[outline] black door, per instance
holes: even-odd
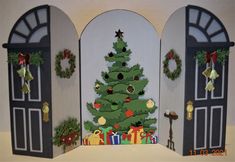
[[[211,53],[219,49],[229,50],[229,46],[233,44],[229,42],[229,39],[226,31],[222,23],[211,13],[199,7],[193,6],[188,6],[186,10],[186,31],[187,35],[186,46],[186,55],[185,97],[185,110],[184,135],[183,154],[186,155],[205,154],[210,153],[223,152],[225,148],[226,117],[227,113],[227,94],[228,72],[228,56],[226,62],[223,64],[217,62],[214,64],[213,62],[201,65],[195,57],[198,51],[204,51]],[[205,90],[205,88],[209,81],[202,73],[208,66],[212,66],[220,76],[214,80],[214,85],[215,89],[211,91]],[[193,105],[192,119],[187,119],[187,106],[192,103]]]
[[[45,157],[52,157],[52,133],[51,88],[51,68],[50,49],[49,22],[49,6],[40,6],[29,11],[18,20],[14,26],[10,34],[8,44],[3,44],[4,47],[8,48],[8,55],[20,53],[32,55],[30,54],[40,52],[43,60],[42,64],[38,66],[34,65],[28,65],[27,67],[31,72],[34,79],[30,81],[26,81],[31,89],[30,93],[24,93],[20,90],[25,81],[17,72],[23,65],[14,65],[9,63],[8,67],[9,77],[10,107],[12,140],[12,149],[14,154],[18,154]],[[42,109],[43,106],[47,101],[49,109],[48,115],[49,121],[43,121],[44,115]]]

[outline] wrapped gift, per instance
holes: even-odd
[[[135,126],[130,126],[130,131],[129,129],[128,134],[131,134],[131,139],[130,143],[133,144],[141,144],[142,143],[140,134],[143,132],[144,132],[143,127],[144,126],[133,127]]]
[[[103,139],[103,143],[101,142],[100,144],[105,144],[103,145],[111,144],[110,137],[112,134],[112,127],[108,127],[106,128],[100,127],[99,129],[103,132],[100,134],[100,138]]]
[[[89,145],[89,140],[88,139],[89,135],[88,135],[84,137],[83,140],[83,145]]]
[[[111,134],[110,139],[112,145],[116,145],[121,144],[121,135],[116,132],[117,133],[112,132],[112,136]]]
[[[152,135],[151,139],[151,143],[154,144],[158,143],[158,137],[153,135]]]
[[[93,134],[92,134],[88,137],[88,141],[90,145],[99,145],[101,141],[104,141],[100,138],[100,134],[102,132],[99,130],[95,130]]]
[[[131,134],[129,134],[123,133],[122,135],[121,144],[130,144],[131,136]]]
[[[140,134],[141,138],[142,145],[143,144],[151,144],[152,142],[152,136],[154,132],[155,131],[151,130],[148,132],[143,132]]]

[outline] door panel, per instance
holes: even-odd
[[[23,78],[17,77],[18,76],[17,71],[17,70],[21,68],[21,66],[20,65],[16,65],[16,66],[11,65],[10,68],[11,79],[12,91],[11,90],[12,94],[12,100],[15,101],[24,101],[25,99],[25,97],[23,93],[24,92],[18,91],[19,88],[20,90],[23,84]]]
[[[37,79],[33,79],[33,80],[29,82],[29,84],[31,91],[28,96],[28,100],[31,101],[40,102],[41,100],[41,72],[40,67],[38,67],[30,65],[28,69],[30,69],[31,72],[33,76],[37,76]]]
[[[224,87],[225,71],[225,66],[217,63],[213,65],[214,67],[218,73],[219,75],[220,73],[220,77],[215,80],[214,79],[214,84],[216,88],[211,94],[211,98],[214,99],[223,99],[224,97]]]

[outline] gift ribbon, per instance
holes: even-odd
[[[24,55],[23,53],[19,53],[18,56],[18,64],[21,65],[25,64],[28,65],[29,64],[30,56],[29,54]]]
[[[111,129],[112,131],[112,127],[102,128],[101,126],[99,129],[103,132],[104,136],[104,143],[106,146],[107,142],[107,134]]]
[[[140,133],[141,139],[141,140],[145,138],[146,138],[146,145],[148,143],[148,139],[150,136],[150,140],[152,140],[152,136],[154,132],[155,131],[151,130],[147,133],[143,132]]]
[[[211,53],[206,53],[206,62],[209,63],[210,63],[211,59],[213,62],[214,63],[218,62],[217,61],[217,52],[215,51]]]
[[[112,137],[111,135],[112,143],[113,144],[120,144],[120,135],[116,132],[114,132],[116,133],[112,132]],[[115,137],[119,138],[118,139],[117,143],[115,143]]]
[[[132,129],[132,133],[134,134],[134,143],[137,143],[137,133],[141,128],[142,130],[143,126],[136,127],[132,126],[130,126],[130,129]]]

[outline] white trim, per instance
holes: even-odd
[[[14,84],[14,79],[13,68],[13,64],[11,64],[11,84],[12,96],[12,100],[15,101],[25,101],[25,96],[23,92],[22,93],[22,98],[15,98],[15,94],[14,91],[15,93]],[[23,87],[24,82],[23,78],[21,78],[21,83]]]
[[[194,150],[206,149],[207,147],[207,107],[195,107],[195,111],[194,122]],[[205,110],[205,123],[204,138],[204,146],[202,147],[198,147],[197,149],[197,121],[196,123],[197,119],[197,111],[199,110]]]
[[[14,136],[14,149],[17,150],[23,151],[27,151],[27,145],[26,130],[26,121],[25,112],[25,108],[21,107],[13,107],[13,124],[14,134],[13,132]],[[15,120],[16,115],[15,114],[15,110],[22,110],[23,112],[23,118],[24,132],[23,130],[24,134],[24,143],[25,147],[23,148],[18,148],[17,145],[17,139],[16,126],[16,122],[20,122]]]
[[[198,101],[207,100],[207,92],[205,89],[205,97],[203,98],[198,98],[198,61],[196,58],[195,69],[195,101]],[[205,86],[207,84],[208,80],[208,78],[206,78]],[[208,68],[208,64],[206,64],[206,68]]]
[[[38,99],[31,99],[31,93],[28,94],[28,101],[29,101],[33,102],[31,101],[36,102],[41,102],[41,73],[40,66],[37,67],[37,71],[38,85]],[[30,80],[28,83],[30,87]],[[28,69],[30,68],[28,67],[27,67]]]
[[[217,148],[221,147],[222,143],[222,134],[223,120],[223,106],[211,106],[210,121],[210,140],[209,147],[212,148]],[[220,134],[219,145],[215,146],[212,146],[212,131],[213,117],[213,113],[214,109],[221,109],[220,120]]]
[[[42,153],[43,151],[43,144],[42,139],[43,141],[42,136],[42,125],[41,114],[41,110],[39,109],[33,108],[29,108],[28,110],[29,126],[29,134],[30,150],[31,152],[35,152]],[[32,127],[31,122],[32,124],[31,117],[31,113],[32,111],[36,111],[40,113],[38,113],[39,117],[39,124],[40,140],[40,150],[33,150],[32,143]]]
[[[222,96],[214,96],[214,89],[211,93],[211,99],[223,99],[224,97],[224,89],[225,75],[225,65],[223,65],[222,70],[223,68],[222,73],[222,85],[221,92],[222,90],[221,95]],[[212,64],[212,65],[214,69],[214,64]]]

